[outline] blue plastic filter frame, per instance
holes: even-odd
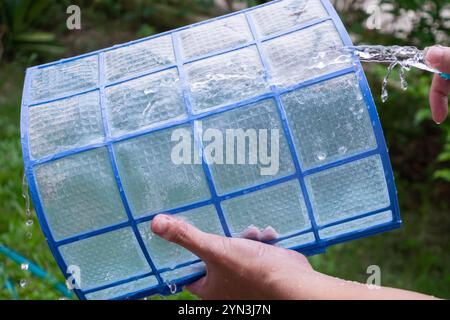
[[[29,184],[30,191],[40,224],[52,252],[59,266],[67,279],[71,276],[67,271],[67,264],[60,251],[61,246],[99,235],[125,227],[131,228],[147,261],[151,271],[87,290],[73,289],[80,299],[86,299],[86,295],[151,276],[155,277],[157,282],[154,286],[138,291],[112,297],[116,299],[136,299],[159,293],[163,295],[173,293],[161,276],[161,273],[171,271],[167,268],[158,270],[153,261],[138,230],[138,224],[152,219],[158,212],[152,212],[142,217],[136,218],[132,212],[122,182],[113,145],[118,142],[127,140],[182,124],[189,124],[196,134],[196,147],[201,147],[195,122],[211,115],[218,114],[269,98],[274,98],[295,168],[295,173],[254,186],[219,196],[209,167],[205,160],[202,165],[211,196],[209,200],[201,201],[169,210],[163,212],[174,214],[212,204],[216,210],[225,235],[232,236],[222,209],[221,201],[297,179],[300,184],[312,228],[278,238],[276,243],[310,233],[314,233],[314,242],[290,248],[308,255],[324,252],[325,248],[330,245],[398,228],[401,224],[394,180],[387,150],[376,108],[365,76],[361,66],[357,65],[311,79],[290,87],[281,89],[272,84],[269,92],[255,97],[197,114],[193,113],[191,99],[184,69],[184,64],[252,46],[256,47],[267,78],[271,78],[269,64],[262,48],[262,43],[327,21],[332,21],[345,46],[352,46],[351,40],[335,10],[328,0],[320,0],[329,17],[311,20],[284,31],[262,38],[258,36],[250,13],[256,9],[279,2],[279,0],[196,24],[201,25],[216,20],[240,14],[245,15],[254,40],[233,48],[211,53],[183,61],[177,33],[193,26],[185,27],[99,51],[27,69],[24,87],[21,116],[21,140],[26,174]],[[367,107],[376,141],[377,148],[307,170],[302,169],[282,102],[281,95],[328,80],[353,73],[357,74],[365,103]],[[37,166],[100,147],[106,147],[120,195],[128,220],[117,224],[56,241],[52,233],[43,208],[34,170]],[[390,205],[384,208],[319,226],[315,220],[305,181],[305,177],[318,172],[369,157],[375,155],[380,155],[389,194]],[[112,137],[105,109],[105,88],[120,83],[147,75],[174,68],[178,69],[187,115],[186,119],[169,121],[164,124],[116,137]],[[51,102],[94,91],[99,91],[102,120],[105,137],[103,141],[35,159],[31,157],[29,143],[29,108]],[[66,96],[44,101],[30,101],[29,89],[33,70],[61,64],[92,56],[98,58],[99,71],[98,78],[98,86]],[[105,79],[105,52],[167,35],[172,39],[176,63],[155,68],[146,73],[110,83]],[[392,211],[392,221],[329,238],[322,239],[319,234],[320,230],[378,214],[387,211]],[[173,282],[179,291],[184,284],[190,283],[204,275],[204,270],[180,278]],[[191,266],[199,262],[199,259],[176,266],[175,269]]]

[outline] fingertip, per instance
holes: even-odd
[[[261,241],[265,242],[277,239],[278,238],[278,234],[276,230],[271,226],[267,226],[261,233]]]
[[[151,230],[156,234],[160,236],[164,235],[167,231],[169,227],[169,225],[172,219],[170,216],[164,214],[160,214],[153,218],[153,219],[151,223]]]
[[[425,49],[424,54],[427,65],[428,65],[442,72],[449,72],[450,68],[449,64],[450,62],[450,49],[439,45],[438,45]]]
[[[439,125],[443,123],[446,119],[448,115],[446,114],[449,113],[445,110],[441,110],[443,111],[437,112],[432,113],[432,118],[435,123]]]
[[[444,50],[440,47],[438,46],[434,46],[425,49],[424,53],[426,61],[430,66],[433,66],[441,60],[444,54]]]
[[[241,237],[246,239],[259,241],[260,237],[260,231],[256,226],[252,225],[250,225],[243,231],[242,231],[240,235]]]

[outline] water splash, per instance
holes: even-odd
[[[382,82],[382,86],[381,97],[383,103],[387,101],[388,97],[388,91],[387,89],[388,81],[392,73],[392,72],[397,65],[397,63],[391,63],[393,64],[389,65],[387,73]]]
[[[352,46],[318,52],[317,54],[309,58],[307,69],[316,70],[321,70],[333,65],[339,68],[344,68],[350,65],[354,67],[357,72],[361,69],[358,61],[372,63],[388,63],[387,73],[383,80],[382,85],[381,98],[384,103],[388,98],[388,90],[387,88],[389,79],[394,69],[399,66],[400,85],[402,90],[407,90],[408,84],[406,77],[408,71],[415,68],[439,74],[439,71],[428,66],[425,59],[424,51],[412,46],[392,46],[370,45],[361,45],[359,46]]]
[[[400,67],[399,72],[401,90],[407,90],[408,86],[406,78],[406,73],[412,69],[410,68],[416,68],[438,74],[441,72],[428,66],[426,63],[424,51],[412,46],[397,46],[365,45],[360,46],[348,47],[345,49],[347,50],[359,58],[362,62],[377,63],[389,63],[387,73],[382,82],[382,92],[381,94],[382,102],[386,102],[388,98],[388,92],[387,88],[388,82],[393,70],[398,66]]]
[[[362,62],[372,62],[396,64],[400,65],[404,70],[409,71],[412,67],[435,73],[440,73],[439,71],[428,66],[425,59],[424,51],[412,46],[392,46],[370,45],[360,45],[362,46],[346,47],[346,48],[354,53]]]

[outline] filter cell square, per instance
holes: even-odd
[[[363,98],[358,79],[353,73],[345,76],[322,82],[318,84],[296,90],[285,95],[281,98],[301,163],[304,170],[337,161],[376,148],[377,144],[367,106]]]
[[[159,37],[142,41],[134,44],[128,45],[107,51],[104,53],[105,65],[105,77],[108,82],[114,82],[122,79],[127,78],[175,63],[175,59],[171,36],[169,35]]]
[[[225,105],[237,102],[257,96],[268,91],[268,86],[265,81],[265,72],[255,46],[246,48],[187,64],[185,67],[187,74],[192,103],[193,112],[198,113]]]
[[[313,212],[316,220],[319,225],[323,225],[370,212],[387,207],[390,203],[389,195],[382,163],[379,155],[376,155],[339,166],[316,173],[306,177],[305,181],[313,208]]]
[[[72,266],[72,270],[79,270],[79,283],[77,283],[82,290],[86,290],[98,287],[129,278],[150,272],[151,270],[131,228],[124,228],[61,246],[59,249],[64,260],[68,266]]]
[[[172,158],[172,151],[177,142],[171,141],[172,133],[178,129],[191,133],[191,126],[181,126],[155,132],[136,138],[117,143],[114,146],[117,160],[117,164],[127,198],[134,216],[138,217],[153,213],[188,205],[192,203],[209,199],[210,194],[202,165],[193,163],[187,164],[174,162]],[[192,141],[192,153],[194,151]]]
[[[211,130],[217,130],[223,138],[223,152],[224,156],[222,160],[218,159],[209,161],[217,192],[223,194],[241,189],[250,187],[288,175],[295,171],[287,142],[274,100],[269,99],[241,108],[236,109],[206,118],[202,123],[203,131],[205,135]],[[264,141],[263,135],[265,131],[266,137]],[[242,157],[240,162],[238,155]],[[205,142],[205,149],[208,148]]]
[[[228,200],[222,202],[224,213],[233,236],[240,236],[249,226],[255,226],[262,230],[268,227],[272,227],[280,237],[281,236],[301,231],[310,228],[311,224],[298,180],[290,181]]]
[[[285,1],[280,1],[269,6],[265,6],[251,11],[251,15],[255,22],[259,36],[269,36],[280,32],[289,30],[295,27],[303,24],[314,19],[323,18],[327,17],[328,15],[320,0],[289,0]]]
[[[169,69],[169,70],[156,73],[106,88],[106,107],[111,130],[113,136],[120,136],[137,130],[141,130],[164,124],[171,120],[179,120],[186,117],[186,112],[180,83],[178,73],[176,69]]]
[[[41,165],[35,169],[35,173],[40,192],[39,196],[46,214],[46,218],[55,240],[59,240],[82,233],[92,231],[128,220],[125,211],[114,176],[106,148],[100,148],[70,156]]]
[[[226,49],[230,49],[246,43],[251,42],[253,38],[244,15],[236,15],[230,17],[217,20],[211,23],[199,25],[194,27],[183,30],[178,33],[180,40],[184,59],[187,59]]]
[[[104,140],[104,133],[100,105],[99,91],[92,92],[32,107],[28,110],[29,136],[29,142],[32,156],[36,159],[46,156],[101,142]]]
[[[51,65],[33,69],[30,74],[30,102],[34,102],[42,100],[48,101],[53,99],[94,88],[98,85],[98,55],[94,55],[75,60]]]
[[[270,40],[263,42],[263,47],[268,59],[272,76],[272,83],[283,88],[295,85],[302,82],[343,69],[353,66],[349,58],[344,59],[338,63],[322,64],[317,62],[319,53],[326,53],[327,59],[332,61],[342,55],[339,50],[344,46],[339,34],[332,22],[327,21],[308,28],[304,29]]]

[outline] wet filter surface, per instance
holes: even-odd
[[[273,2],[176,30],[85,55],[27,69],[22,106],[21,133],[26,174],[39,221],[56,260],[66,277],[70,279],[73,265],[81,271],[76,294],[81,299],[105,299],[138,298],[157,293],[170,294],[204,274],[203,264],[191,253],[154,235],[148,225],[156,214],[164,212],[177,215],[205,231],[228,236],[239,236],[245,228],[252,225],[262,229],[271,226],[279,237],[272,243],[308,254],[322,253],[327,246],[399,227],[400,219],[392,171],[378,116],[365,76],[357,60],[314,68],[314,59],[307,60],[318,52],[331,52],[353,44],[329,0],[288,0]],[[172,138],[174,130],[183,129],[197,137],[209,127],[224,131],[234,128],[279,129],[279,170],[273,175],[260,175],[262,164],[244,165],[196,163],[179,165],[171,162]],[[204,144],[195,139],[192,148],[199,153],[204,152]]]

